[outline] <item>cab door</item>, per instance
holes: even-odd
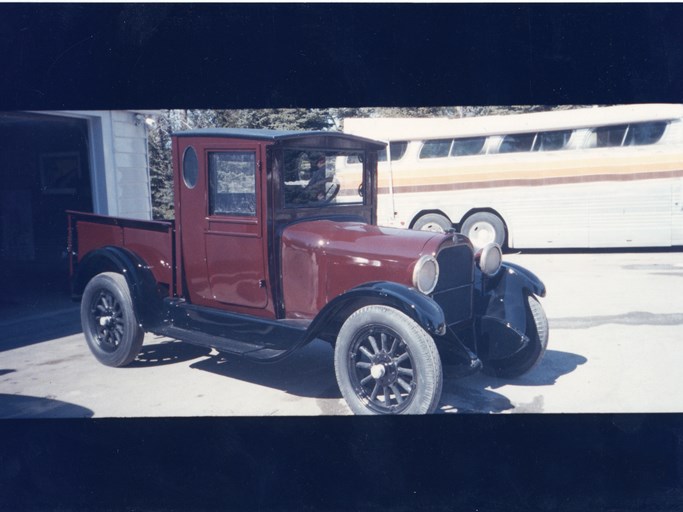
[[[264,192],[261,177],[262,147],[258,144],[241,144],[218,149],[206,148],[206,156],[208,179],[208,219],[205,237],[208,279],[213,299],[221,303],[252,308],[264,308],[268,305],[267,278],[264,253],[266,242],[261,199]]]
[[[186,180],[181,184],[180,217],[182,224],[181,248],[183,255],[185,277],[191,301],[197,304],[235,311],[261,310],[269,305],[265,250],[267,246],[264,226],[265,190],[261,170],[265,150],[261,144],[250,141],[234,141],[184,138],[179,141],[181,154],[186,150],[182,147],[190,144],[197,154],[198,176],[194,187],[189,187]]]

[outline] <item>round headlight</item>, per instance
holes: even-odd
[[[480,250],[479,254],[478,263],[479,267],[484,274],[489,276],[493,276],[500,270],[502,262],[502,252],[500,246],[494,243],[489,243]]]
[[[413,285],[421,292],[425,294],[430,294],[435,288],[437,284],[439,275],[439,264],[433,256],[423,255],[416,263],[413,273]]]

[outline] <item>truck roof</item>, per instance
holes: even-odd
[[[198,129],[174,132],[172,136],[183,137],[216,137],[276,141],[296,141],[297,139],[326,138],[337,140],[355,141],[361,144],[371,146],[375,149],[380,149],[384,148],[386,143],[358,136],[340,132],[328,131],[307,131],[285,130],[257,129],[233,128],[206,128],[204,129]]]

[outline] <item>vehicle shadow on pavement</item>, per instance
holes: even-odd
[[[67,309],[43,312],[26,317],[13,319],[9,318],[0,320],[0,352],[19,348],[43,342],[66,337],[82,332],[79,309],[75,306]]]
[[[6,419],[15,418],[88,418],[93,416],[93,411],[87,408],[74,404],[58,400],[48,397],[44,398],[40,397],[4,394],[0,394],[0,418]]]
[[[181,342],[176,340],[170,340],[163,338],[164,341],[152,344],[147,344],[143,345],[140,352],[134,361],[127,366],[127,368],[138,368],[162,366],[189,361],[210,355],[211,349],[207,347],[203,347]]]
[[[554,350],[547,350],[539,364],[527,374],[515,379],[500,379],[493,377],[488,377],[484,376],[488,381],[487,385],[493,388],[496,388],[510,384],[517,386],[545,386],[555,384],[559,378],[573,372],[580,366],[587,362],[587,358],[581,355],[572,353]]]
[[[449,376],[448,371],[445,372],[442,400],[440,406],[440,412],[447,413],[455,412],[460,413],[496,413],[518,409],[506,396],[494,390],[507,386],[547,386],[555,384],[559,378],[572,372],[579,366],[587,362],[586,357],[576,354],[548,349],[539,365],[527,374],[517,379],[501,379],[481,373],[467,377],[459,378],[455,376]],[[542,412],[540,405],[536,408],[531,404],[525,407],[525,412]]]
[[[316,341],[299,350],[281,361],[273,363],[258,363],[236,356],[220,353],[192,364],[190,368],[197,369],[259,385],[281,390],[292,395],[309,398],[338,399],[342,398],[335,379],[333,356],[333,350],[326,342]]]

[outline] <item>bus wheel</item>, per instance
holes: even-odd
[[[452,224],[449,219],[442,215],[433,213],[424,215],[417,219],[413,227],[414,230],[422,230],[443,233],[452,228]]]
[[[495,243],[502,247],[505,241],[506,235],[504,223],[497,215],[487,212],[480,212],[474,214],[466,219],[462,224],[461,233],[468,237],[472,243],[475,250],[482,248],[490,243]]]

